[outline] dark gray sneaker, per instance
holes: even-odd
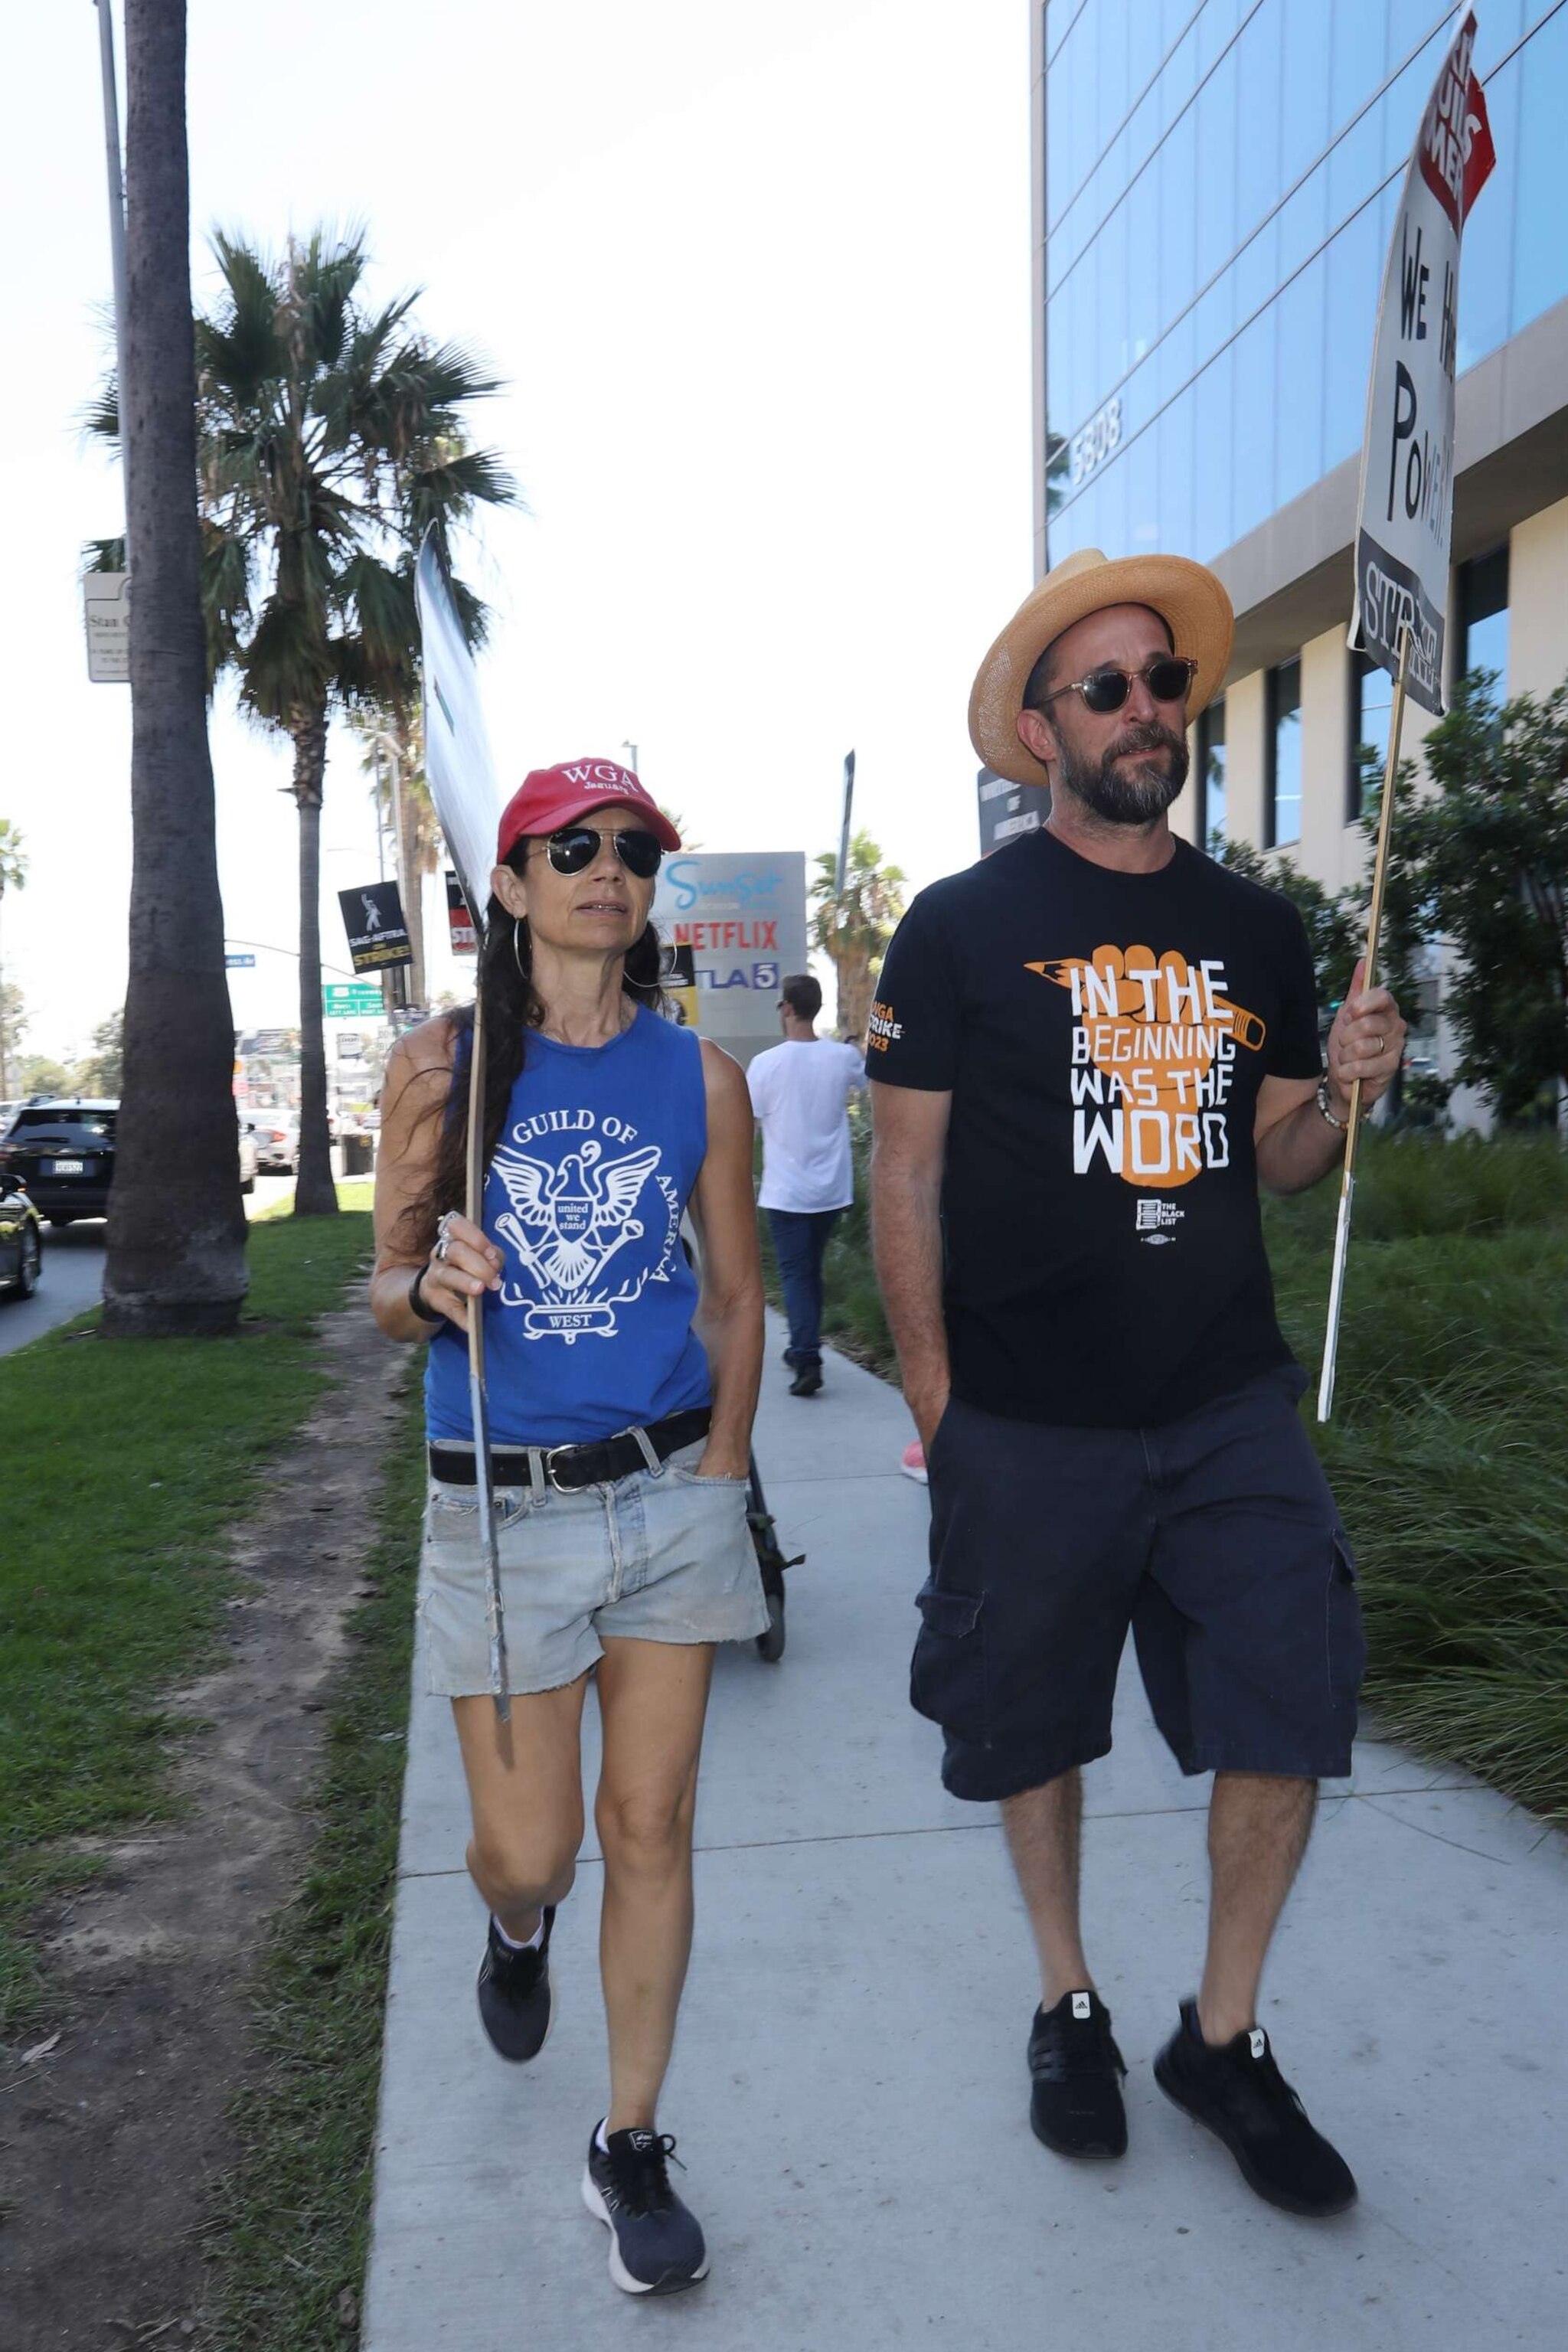
[[[628,2294],[672,2294],[706,2278],[710,2263],[701,2227],[670,2186],[667,2167],[677,2145],[672,2137],[640,2128],[607,2133],[607,2149],[600,2147],[597,2126],[591,2138],[581,2193],[588,2210],[605,2223],[610,2231],[609,2271],[616,2284]]]
[[[1299,2097],[1279,2072],[1266,2031],[1254,2026],[1223,2045],[1208,2045],[1203,2038],[1194,2000],[1181,2003],[1181,2027],[1153,2061],[1154,2078],[1168,2098],[1217,2136],[1230,2150],[1248,2185],[1266,2201],[1298,2215],[1321,2219],[1345,2210],[1356,2201],[1357,2190],[1352,2171],[1328,2140],[1312,2126]]]
[[[477,1982],[479,2014],[488,2038],[498,2053],[511,2063],[525,2063],[535,2057],[543,2046],[552,2022],[553,2004],[548,1954],[555,1911],[552,1906],[543,1909],[543,1932],[539,1946],[517,1950],[505,1944],[492,1916]]]
[[[1049,2011],[1037,2009],[1027,2048],[1031,2080],[1031,2124],[1036,2137],[1055,2152],[1070,2156],[1121,2156],[1127,2147],[1127,2126],[1121,2087],[1127,2071],[1110,2031],[1110,2015],[1093,1990],[1068,1992]]]

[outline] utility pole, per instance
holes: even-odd
[[[119,439],[123,482],[128,482],[129,442],[123,408],[127,387],[126,348],[128,309],[128,275],[125,213],[111,0],[94,0],[99,24],[116,333],[117,400],[121,409]],[[131,570],[129,537],[129,494],[126,490],[126,570]]]
[[[384,756],[391,761],[391,810],[394,856],[393,869],[406,925],[408,919],[408,882],[405,875],[402,823],[401,758],[395,740],[384,730],[377,730],[371,739],[377,790],[378,851],[383,789],[382,764]],[[409,967],[399,966],[384,976],[387,1010],[405,1007],[409,1002]],[[415,887],[419,887],[420,877],[415,877]]]

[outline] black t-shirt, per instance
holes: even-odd
[[[1252,1129],[1263,1077],[1315,1078],[1321,1067],[1313,968],[1301,919],[1288,898],[1247,881],[1181,841],[1161,871],[1130,875],[1094,865],[1041,830],[919,894],[889,949],[868,1032],[868,1073],[873,1082],[952,1094],[944,1181],[945,1309],[954,1391],[965,1402],[1006,1417],[1078,1426],[1149,1427],[1175,1418],[1289,1357],[1276,1319],[1258,1202]]]

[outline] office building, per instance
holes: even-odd
[[[1398,193],[1428,96],[1460,16],[1428,0],[1052,0],[1035,9],[1037,571],[1084,544],[1118,555],[1156,549],[1205,560],[1226,581],[1238,620],[1227,688],[1197,729],[1193,784],[1175,814],[1190,838],[1219,833],[1289,851],[1332,888],[1363,873],[1358,744],[1386,745],[1391,683],[1345,647],[1366,383],[1381,279]],[[1498,162],[1465,229],[1461,267],[1448,673],[1490,668],[1509,693],[1550,691],[1568,671],[1568,6],[1563,0],[1478,0],[1477,68],[1485,85]],[[1414,750],[1429,721],[1411,704],[1405,741]]]

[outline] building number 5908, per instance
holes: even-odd
[[[1071,441],[1071,481],[1075,487],[1089,478],[1119,446],[1122,431],[1122,404],[1121,394],[1110,399]]]

